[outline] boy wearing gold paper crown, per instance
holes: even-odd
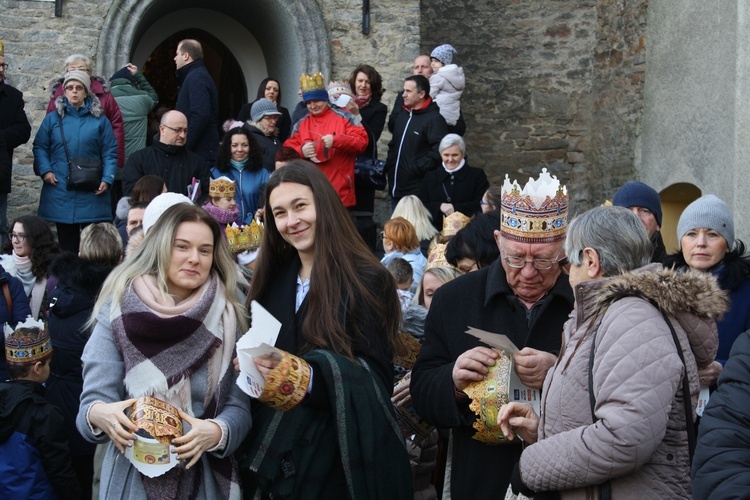
[[[82,493],[71,465],[68,443],[64,428],[63,418],[58,409],[45,400],[43,383],[49,378],[52,350],[50,338],[45,325],[30,318],[25,322],[20,324],[14,329],[5,326],[5,352],[7,368],[12,380],[0,383],[0,472],[0,498],[64,498],[76,499],[81,498]]]
[[[483,380],[491,367],[499,363],[500,353],[485,346],[477,339],[465,333],[469,327],[506,335],[522,351],[513,357],[513,367],[521,382],[532,388],[541,388],[548,369],[554,365],[561,346],[561,332],[574,304],[573,294],[566,275],[561,273],[567,222],[567,191],[545,168],[538,179],[531,180],[523,187],[506,179],[503,189],[501,220],[493,234],[501,255],[494,263],[443,285],[435,293],[425,324],[425,340],[412,373],[411,396],[417,413],[431,424],[452,429],[447,462],[451,472],[444,490],[455,498],[491,498],[502,496],[507,489],[514,466],[521,452],[520,444],[493,445],[490,441],[477,440],[474,424],[481,421],[470,407],[472,401],[464,390],[470,385]],[[492,414],[491,407],[484,414]]]
[[[314,75],[302,75],[300,81],[303,99],[309,112],[293,127],[292,136],[283,144],[296,150],[304,158],[316,164],[323,172],[335,188],[344,206],[353,207],[356,203],[354,183],[354,169],[356,156],[364,153],[369,141],[368,134],[358,119],[347,111],[329,105],[329,96],[322,74],[318,73]]]
[[[222,232],[224,235],[226,226],[236,222],[239,215],[239,209],[236,203],[236,193],[235,182],[224,176],[215,179],[211,179],[209,187],[209,200],[203,205],[203,209],[207,211],[212,218],[217,221]]]

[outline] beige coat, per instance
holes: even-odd
[[[562,498],[598,498],[597,485],[610,479],[613,499],[691,498],[689,458],[682,386],[683,367],[670,331],[660,312],[650,301],[656,302],[667,313],[679,339],[685,357],[694,414],[699,388],[697,367],[706,367],[714,358],[718,344],[715,319],[727,309],[727,298],[708,273],[689,272],[681,274],[652,265],[623,275],[578,284],[575,288],[576,306],[564,328],[563,350],[556,365],[548,373],[544,385],[538,443],[527,447],[521,456],[520,469],[523,482],[535,491],[560,491]],[[596,338],[592,376],[596,418],[593,424],[588,386],[591,340]]]

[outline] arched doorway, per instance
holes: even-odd
[[[178,94],[174,60],[175,49],[181,40],[189,38],[198,40],[203,47],[205,64],[217,87],[219,98],[219,126],[224,120],[236,117],[239,110],[246,101],[248,92],[245,83],[244,76],[237,60],[221,41],[206,31],[195,29],[189,29],[180,31],[164,39],[149,56],[141,68],[144,75],[149,81],[159,95],[160,105],[171,109],[175,107]]]
[[[296,101],[299,75],[303,72],[320,71],[330,75],[331,55],[326,26],[316,0],[256,0],[252,2],[219,2],[207,0],[196,0],[187,4],[182,0],[113,0],[101,31],[97,48],[97,66],[103,74],[111,74],[130,61],[142,68],[151,54],[169,37],[183,31],[200,30],[216,38],[236,61],[244,78],[245,92],[252,98],[260,81],[268,75],[278,78],[282,88],[282,100],[285,106],[292,107]],[[175,71],[171,53],[169,71]],[[206,66],[211,64],[206,57]]]
[[[680,216],[686,207],[693,201],[699,198],[702,194],[700,189],[694,185],[689,183],[675,183],[662,190],[659,194],[661,199],[663,216],[662,217],[661,233],[667,252],[672,253],[676,252],[679,248],[679,243],[677,240],[676,231]]]

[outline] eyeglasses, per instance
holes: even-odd
[[[177,127],[179,128],[175,128],[167,125],[162,125],[165,127],[173,131],[178,134],[182,134],[183,133],[187,134],[188,130],[188,128],[187,127],[183,128]]]
[[[1,63],[0,66],[1,68],[6,69],[9,67],[9,64],[5,63]]]
[[[25,241],[26,235],[23,233],[19,233],[11,232],[9,233],[8,234],[8,238],[11,240],[15,239],[19,242],[21,243]]]
[[[503,250],[503,260],[511,267],[517,269],[523,269],[527,263],[532,265],[536,270],[548,270],[552,268],[555,263],[558,263],[558,259],[563,247],[560,247],[557,254],[554,259],[539,259],[525,260],[524,258],[516,256],[505,256]]]
[[[80,91],[84,90],[84,86],[80,85],[69,85],[65,87],[65,91]]]

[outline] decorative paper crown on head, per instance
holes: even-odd
[[[209,197],[226,198],[235,198],[236,192],[235,182],[224,176],[218,177],[220,178],[210,180],[209,191]]]
[[[231,226],[227,225],[225,232],[228,244],[232,253],[238,253],[247,250],[254,250],[259,248],[261,244],[264,229],[262,225],[257,222],[253,219],[250,224],[239,227],[235,222]]]
[[[447,267],[454,268],[446,259],[445,252],[448,245],[440,243],[434,246],[430,251],[427,264],[425,270],[428,270],[437,267]]]
[[[4,57],[4,45],[2,40],[0,40],[0,57]]]
[[[6,325],[4,329],[5,339],[5,348],[6,362],[10,364],[23,365],[32,364],[42,360],[52,353],[52,347],[48,331],[44,322],[35,320],[30,316],[22,323],[18,323],[14,329]]]
[[[561,185],[556,176],[551,176],[545,167],[536,181],[532,177],[522,190],[517,181],[510,182],[507,174],[502,188],[501,209],[501,232],[504,237],[516,241],[527,243],[542,243],[559,241],[564,239],[568,220],[568,200],[566,187]]]
[[[319,71],[318,73],[310,75],[303,74],[300,79],[300,87],[302,91],[303,101],[307,102],[311,100],[319,100],[328,101],[328,95],[323,75]]]
[[[462,213],[457,211],[444,218],[443,223],[443,228],[441,234],[443,238],[448,237],[452,237],[469,223],[471,219]]]

